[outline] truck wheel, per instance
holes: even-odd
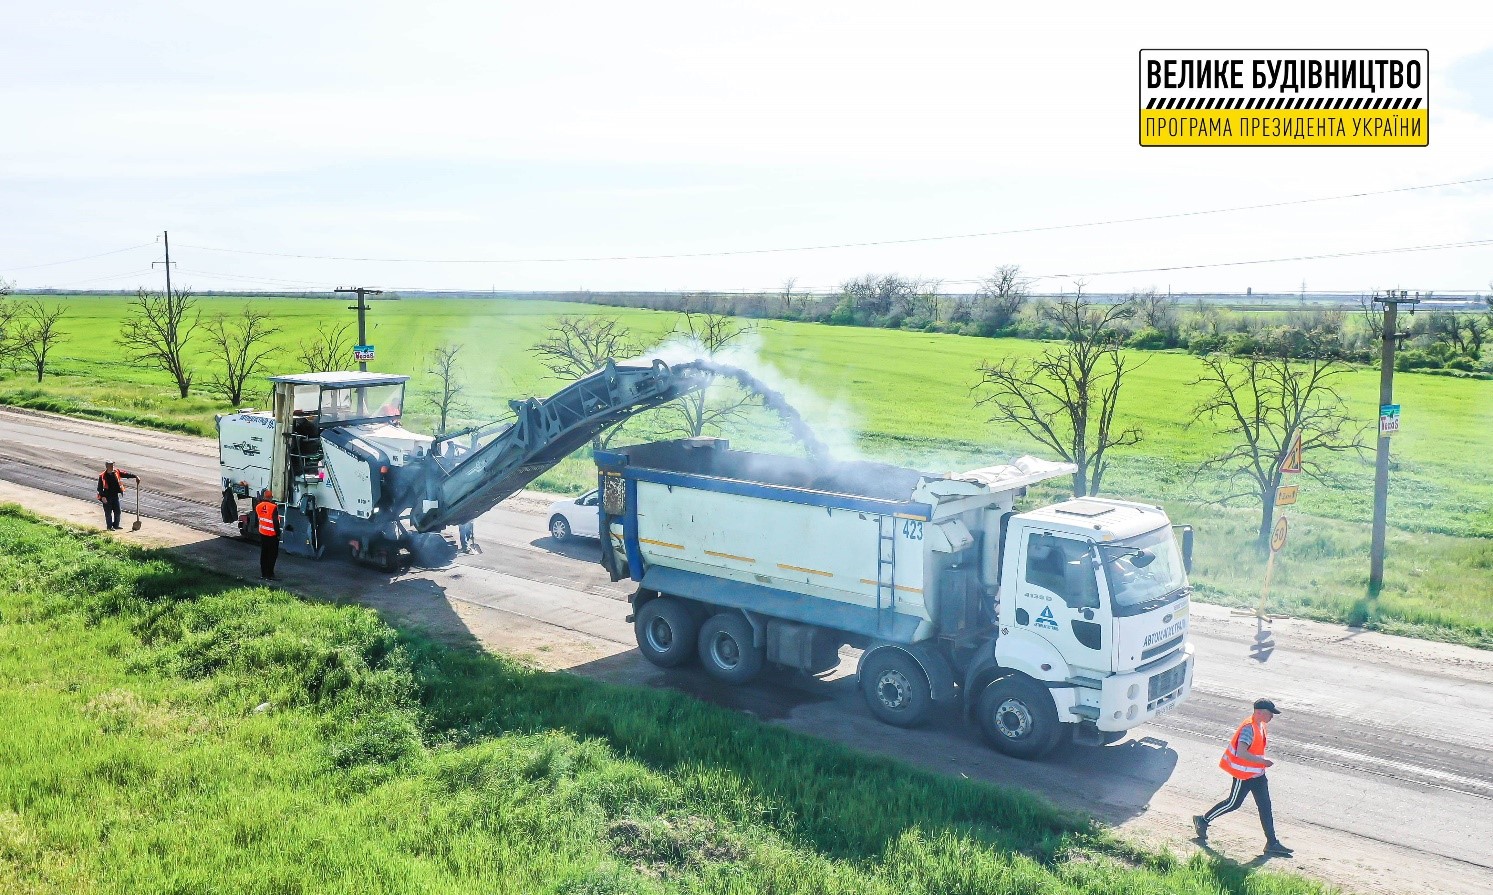
[[[993,682],[986,687],[978,700],[977,719],[983,735],[996,750],[1023,760],[1039,758],[1051,750],[1058,740],[1061,726],[1057,719],[1055,705],[1046,688],[1024,676],[1014,675]]]
[[[549,531],[553,539],[558,542],[564,542],[570,539],[571,535],[571,529],[567,520],[562,516],[556,515],[549,521]]]
[[[918,663],[902,651],[892,648],[883,648],[872,653],[859,672],[861,688],[869,709],[878,719],[894,726],[908,728],[916,726],[925,720],[932,705],[930,686],[927,678]]]
[[[755,678],[760,671],[764,661],[763,651],[753,645],[753,632],[750,624],[739,612],[724,612],[711,617],[701,627],[698,639],[698,648],[701,661],[706,671],[714,677],[728,683],[743,684]]]
[[[677,667],[689,661],[696,654],[697,623],[688,608],[678,601],[670,598],[655,598],[646,603],[635,617],[635,634],[639,649],[646,659],[657,666],[667,668]]]

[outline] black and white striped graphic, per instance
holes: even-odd
[[[1316,109],[1385,110],[1420,109],[1424,100],[1418,97],[1372,98],[1319,97],[1311,98],[1232,97],[1151,97],[1144,108],[1158,110],[1234,110],[1312,110]]]

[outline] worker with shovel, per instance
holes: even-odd
[[[138,476],[117,468],[113,460],[107,460],[104,471],[97,478],[97,498],[103,504],[107,530],[120,530],[121,507],[120,500],[127,487],[123,484],[123,479],[135,479],[138,483]]]
[[[253,514],[256,519],[261,549],[260,556],[261,580],[275,580],[274,570],[278,554],[281,529],[281,522],[278,505],[274,500],[270,489],[265,488],[254,504]]]

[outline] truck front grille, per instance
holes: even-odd
[[[1189,662],[1184,661],[1173,668],[1152,676],[1148,683],[1148,701],[1153,703],[1171,694],[1180,689],[1185,681]]]

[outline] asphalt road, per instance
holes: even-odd
[[[637,656],[625,617],[627,588],[609,581],[595,561],[596,541],[556,544],[545,534],[547,496],[524,493],[486,514],[476,524],[482,554],[456,555],[444,569],[417,569],[392,577],[343,563],[284,561],[287,586],[316,595],[365,601],[396,620],[531,658],[545,665],[618,682],[673,687],[776,723],[952,774],[1028,788],[1114,824],[1126,835],[1183,852],[1194,850],[1188,818],[1223,796],[1228,779],[1216,767],[1222,744],[1258,694],[1271,695],[1285,711],[1270,730],[1271,784],[1282,838],[1298,850],[1296,860],[1268,862],[1270,867],[1307,873],[1354,891],[1489,893],[1493,885],[1493,654],[1302,621],[1278,620],[1269,631],[1215,607],[1196,606],[1192,635],[1198,654],[1197,686],[1189,703],[1110,748],[1066,750],[1041,763],[1018,762],[989,751],[952,710],[918,731],[901,731],[874,722],[854,691],[852,653],[827,680],[776,672],[746,689],[721,688],[698,672],[658,670]],[[206,536],[232,533],[218,521],[216,448],[204,440],[0,409],[0,480],[88,501],[105,457],[143,478],[141,512],[188,555],[226,569],[251,567],[252,553],[234,540]],[[1211,848],[1242,862],[1257,862],[1262,839],[1251,806],[1216,823]],[[47,510],[84,518],[90,507],[12,488]]]

